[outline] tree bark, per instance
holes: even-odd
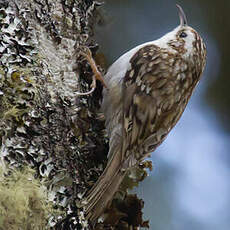
[[[108,145],[104,128],[104,123],[99,113],[100,101],[102,97],[102,87],[99,82],[96,89],[92,94],[84,96],[76,96],[77,91],[89,91],[93,74],[89,64],[79,51],[88,46],[95,57],[98,46],[93,37],[93,29],[99,17],[97,8],[101,5],[93,0],[0,0],[0,133],[0,155],[2,168],[19,169],[28,166],[35,170],[35,176],[46,188],[49,195],[46,202],[52,202],[53,206],[60,211],[58,215],[51,213],[47,220],[47,229],[86,229],[90,228],[84,217],[83,208],[78,208],[77,204],[104,170]],[[116,221],[108,221],[107,228],[102,224],[97,229],[115,229]],[[122,218],[116,214],[117,219]]]

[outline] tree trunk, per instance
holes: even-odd
[[[0,146],[0,156],[2,168],[22,170],[26,165],[35,170],[35,176],[46,189],[49,195],[45,202],[51,202],[53,207],[58,210],[58,214],[52,213],[45,217],[49,222],[44,228],[28,227],[24,229],[90,229],[84,217],[83,208],[78,208],[77,204],[104,170],[108,149],[108,143],[105,133],[103,120],[98,112],[100,105],[102,87],[99,82],[96,89],[92,94],[84,96],[77,96],[76,91],[84,92],[90,90],[93,73],[88,61],[81,55],[80,51],[88,46],[95,57],[98,46],[93,38],[93,29],[99,17],[97,9],[99,5],[95,0],[0,0]],[[103,224],[97,229],[106,229]],[[110,229],[114,229],[110,220]],[[0,229],[4,228],[0,224]]]

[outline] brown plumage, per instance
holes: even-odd
[[[179,6],[180,21],[180,25],[175,29],[158,40],[146,43],[136,47],[119,58],[109,69],[105,77],[106,84],[110,90],[104,90],[104,97],[102,105],[102,109],[106,118],[106,126],[110,139],[110,147],[107,166],[100,178],[89,192],[86,198],[85,212],[89,220],[94,223],[103,212],[116,191],[117,191],[128,169],[134,166],[145,158],[148,154],[156,149],[162,142],[170,131],[175,125],[181,116],[195,87],[199,81],[205,65],[206,57],[206,50],[203,42],[199,35],[195,30],[188,26],[185,16],[181,8]]]

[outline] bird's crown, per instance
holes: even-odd
[[[194,56],[199,55],[201,59],[205,59],[206,57],[206,48],[204,43],[202,39],[196,30],[189,26],[188,27],[187,19],[183,10],[178,4],[177,6],[179,10],[180,25],[178,26],[173,30],[162,37],[158,40],[157,39],[156,44],[163,48],[165,48],[169,49],[174,52],[178,52],[186,59],[190,59]]]

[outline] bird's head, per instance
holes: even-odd
[[[170,48],[173,52],[177,52],[182,55],[183,58],[193,62],[194,61],[198,59],[200,60],[202,67],[204,66],[206,58],[206,48],[204,43],[198,32],[188,25],[186,16],[182,8],[178,5],[175,6],[177,6],[179,11],[180,25],[175,28],[175,29],[168,33],[160,39],[159,40],[159,44],[160,42],[163,46],[161,47]]]

